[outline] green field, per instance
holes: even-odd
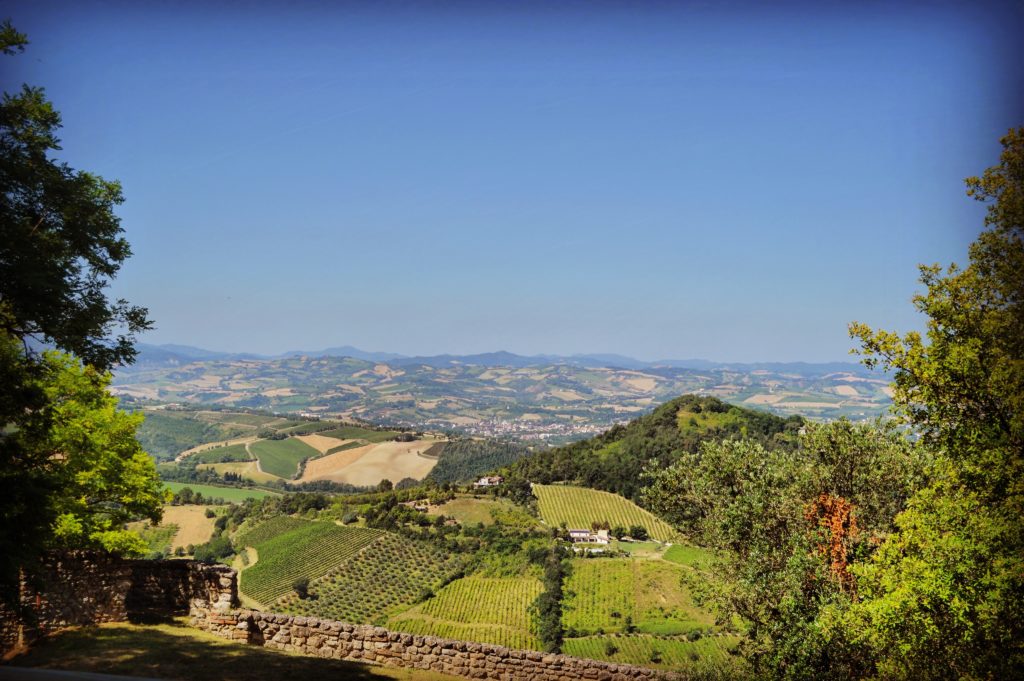
[[[532,577],[493,578],[470,576],[452,582],[430,599],[389,620],[389,628],[415,634],[431,635],[493,644],[522,649],[540,649],[540,643],[532,630],[528,608],[542,590],[541,581]]]
[[[254,459],[247,450],[245,444],[238,444],[219,447],[217,447],[190,455],[190,460],[194,460],[202,463],[214,463],[225,462],[248,461]]]
[[[713,678],[734,678],[730,674],[721,672],[729,667],[730,662],[739,666],[739,661],[728,651],[735,650],[739,640],[737,636],[709,636],[693,642],[675,638],[661,638],[645,635],[609,636],[565,639],[562,652],[578,657],[677,670],[715,670],[718,674]],[[616,652],[609,654],[609,645],[614,646]]]
[[[564,601],[563,624],[586,634],[596,633],[598,629],[608,632],[624,632],[627,616],[639,632],[663,635],[678,635],[714,627],[714,617],[694,603],[688,591],[680,582],[684,568],[661,560],[621,559],[598,558],[594,559],[573,559],[572,572],[564,588],[572,595]]]
[[[303,523],[255,544],[258,556],[257,563],[243,571],[240,576],[240,590],[250,597],[263,604],[271,603],[291,590],[295,580],[302,577],[312,580],[325,574],[369,544],[382,534],[380,530],[341,527],[329,522],[297,521]]]
[[[587,488],[559,485],[547,485],[533,484],[533,493],[538,499],[538,505],[541,516],[550,527],[557,527],[564,522],[568,528],[581,528],[590,529],[593,522],[608,522],[612,527],[621,526],[627,528],[637,525],[645,528],[651,537],[660,541],[671,541],[676,534],[668,524],[630,501],[616,494]]]
[[[175,482],[163,482],[173,492],[179,491],[183,488],[187,487],[209,498],[220,498],[227,502],[241,502],[248,498],[260,499],[269,496],[280,496],[279,493],[264,490],[230,487],[222,487],[210,485]]]
[[[396,431],[376,431],[371,429],[355,426],[344,426],[337,428],[321,432],[320,434],[328,437],[333,437],[339,439],[360,439],[365,440],[370,443],[377,443],[390,440],[400,434]]]
[[[383,624],[389,614],[414,603],[425,589],[435,590],[462,567],[462,558],[455,554],[447,553],[425,543],[409,539],[393,533],[386,533],[326,575],[316,580],[309,588],[315,599],[299,599],[293,594],[287,594],[274,604],[275,610],[357,623]]]
[[[536,519],[524,512],[509,501],[483,498],[477,499],[470,497],[458,497],[439,506],[431,508],[431,515],[442,515],[453,518],[464,526],[474,526],[480,523],[487,525],[494,524],[496,515],[505,524],[513,524],[527,527],[536,525]]]
[[[258,458],[262,471],[287,479],[291,479],[297,474],[299,461],[320,456],[318,451],[298,439],[289,438],[282,440],[260,440],[250,445],[250,451]]]
[[[707,550],[688,544],[675,544],[667,549],[663,556],[664,560],[691,567],[701,570],[708,569],[712,564],[714,558],[712,553]]]

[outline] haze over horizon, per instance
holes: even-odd
[[[229,4],[5,1],[3,15],[31,39],[25,55],[4,58],[3,88],[42,85],[64,118],[62,161],[123,183],[126,201],[119,211],[134,254],[111,291],[149,309],[158,327],[139,341],[264,354],[346,345],[406,355],[469,354],[506,350],[521,355],[615,353],[646,360],[699,358],[725,362],[855,361],[845,327],[852,319],[901,332],[922,327],[911,303],[919,263],[965,262],[967,245],[981,229],[983,208],[964,196],[963,180],[996,162],[999,136],[1022,121],[1022,47],[1014,31],[1024,13],[1020,3],[900,3],[859,6],[633,3],[376,3],[268,2]]]

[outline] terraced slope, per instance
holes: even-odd
[[[533,484],[533,493],[538,499],[538,505],[541,516],[550,527],[557,527],[564,522],[568,527],[590,529],[593,522],[608,522],[612,527],[619,526],[627,528],[634,526],[643,526],[652,538],[662,541],[671,541],[676,534],[667,523],[623,497],[612,493],[586,488],[563,485],[549,485]]]
[[[440,591],[432,598],[389,620],[387,625],[393,629],[415,634],[432,635],[494,644],[523,649],[542,649],[530,621],[529,607],[542,590],[541,581],[532,577],[493,578],[470,576],[453,582]]]
[[[276,534],[265,540],[253,543],[259,556],[258,562],[241,573],[239,589],[246,595],[263,604],[271,603],[291,590],[296,579],[303,578],[313,580],[327,573],[379,537],[383,532],[379,530],[343,527],[327,522],[296,521],[303,524]]]
[[[276,610],[358,623],[383,624],[389,614],[413,604],[427,590],[437,589],[463,566],[461,557],[445,553],[428,544],[411,540],[393,533],[385,533],[336,568],[315,581],[309,587],[314,599],[300,599],[293,593],[287,594],[274,605]]]

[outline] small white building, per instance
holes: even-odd
[[[503,476],[486,476],[473,483],[473,486],[478,488],[485,487],[491,487],[499,485],[503,482]]]

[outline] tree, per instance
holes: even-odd
[[[0,290],[0,514],[0,589],[10,598],[20,569],[29,569],[47,546],[93,546],[130,552],[138,551],[142,545],[119,528],[128,517],[158,518],[162,498],[154,465],[133,439],[140,418],[119,412],[106,390],[109,377],[101,373],[115,364],[134,359],[133,334],[150,327],[145,309],[106,299],[105,290],[130,252],[113,208],[123,200],[118,184],[75,169],[50,157],[59,146],[60,117],[40,88],[24,86],[18,94],[4,94],[0,106]],[[0,27],[0,51],[9,56],[23,51],[28,39],[5,21]],[[85,363],[61,353],[39,353],[40,342],[73,353]]]
[[[113,208],[124,201],[119,184],[89,173],[75,170],[51,158],[51,152],[61,149],[57,134],[62,119],[40,88],[23,85],[18,95],[4,94],[0,108],[0,267],[0,329],[14,338],[52,343],[102,370],[134,358],[133,335],[151,327],[146,309],[130,305],[126,300],[108,301],[105,290],[131,252]],[[6,22],[0,29],[0,48],[6,55],[22,49],[28,40]]]
[[[860,341],[867,366],[880,366],[894,372],[894,402],[897,416],[922,436],[936,454],[929,484],[917,493],[896,520],[898,531],[884,541],[871,562],[856,570],[863,598],[835,623],[876,660],[879,675],[889,678],[1011,678],[1024,670],[1024,312],[1024,131],[1023,127],[1005,135],[999,164],[966,181],[969,196],[989,204],[984,229],[970,248],[967,268],[921,266],[921,280],[927,291],[914,297],[914,306],[928,317],[926,334],[876,331],[861,323],[851,324],[851,335]]]
[[[808,424],[796,450],[768,449],[754,440],[732,440],[705,443],[697,454],[684,454],[678,463],[653,474],[643,496],[652,509],[675,520],[683,531],[700,544],[713,548],[717,557],[714,568],[690,583],[691,590],[726,616],[739,615],[747,625],[745,651],[756,671],[773,678],[854,678],[864,673],[861,657],[851,654],[843,640],[826,636],[823,624],[835,620],[834,612],[845,610],[857,597],[850,566],[868,558],[880,539],[893,530],[893,518],[921,480],[922,455],[893,427],[858,425],[843,420],[826,425]]]

